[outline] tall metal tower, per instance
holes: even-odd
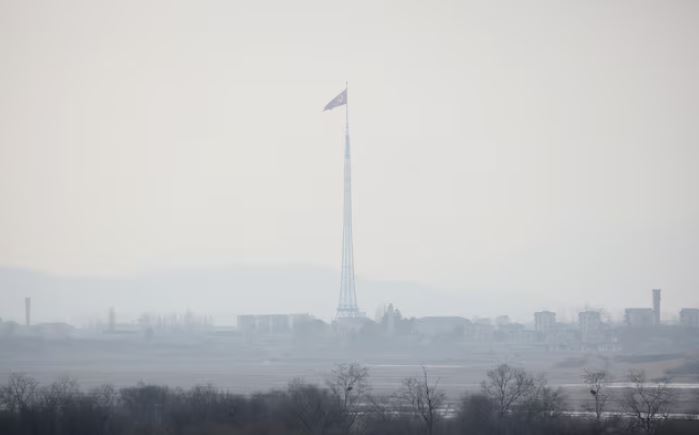
[[[357,305],[353,251],[352,212],[351,173],[351,162],[348,103],[348,87],[328,104],[324,110],[330,110],[341,105],[345,105],[345,119],[346,123],[345,130],[344,167],[344,192],[343,215],[343,228],[341,272],[340,292],[336,315],[337,318],[353,318],[364,317]]]

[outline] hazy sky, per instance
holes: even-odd
[[[663,287],[669,309],[699,304],[699,2],[693,1],[276,1],[0,1],[0,266],[26,268],[61,274],[128,274],[149,269],[234,264],[309,264],[339,269],[341,236],[343,111],[320,112],[349,79],[353,149],[356,270],[363,279],[412,281],[453,292],[472,292],[475,305],[481,292],[522,291],[542,300],[541,306],[648,306],[651,287]]]

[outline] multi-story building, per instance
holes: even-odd
[[[310,320],[309,314],[268,314],[266,315],[238,315],[237,320],[238,330],[242,332],[249,333],[267,334],[288,333],[299,323],[305,321]]]
[[[654,310],[650,308],[627,308],[625,311],[625,322],[627,326],[632,327],[649,327],[655,325],[655,321],[656,317]]]
[[[592,330],[599,329],[602,323],[601,317],[601,313],[599,311],[587,310],[588,311],[578,312],[578,323],[581,330]]]
[[[413,326],[416,333],[425,336],[452,335],[459,336],[463,336],[467,327],[472,323],[469,320],[462,317],[452,316],[427,316],[429,317],[416,318]]]
[[[534,312],[534,318],[535,330],[538,332],[546,332],[554,328],[556,321],[556,313],[549,311]]]
[[[684,308],[680,310],[680,324],[686,327],[699,328],[699,308]]]
[[[602,341],[602,337],[601,333],[602,325],[601,313],[599,311],[587,310],[582,312],[578,313],[578,323],[580,331],[580,335],[582,343],[596,343]]]

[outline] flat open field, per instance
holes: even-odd
[[[108,383],[120,386],[132,385],[140,381],[179,387],[210,383],[219,388],[243,394],[285,387],[291,379],[299,377],[311,382],[322,383],[335,364],[356,361],[369,367],[372,387],[375,392],[389,394],[400,389],[402,379],[420,374],[423,366],[454,401],[464,393],[477,391],[488,370],[501,363],[520,366],[535,374],[544,374],[551,385],[563,387],[572,410],[580,409],[587,397],[587,389],[581,383],[581,376],[586,368],[603,368],[609,370],[616,380],[622,381],[624,373],[633,368],[645,370],[650,380],[665,376],[667,370],[692,364],[695,356],[684,354],[647,355],[589,354],[569,352],[548,352],[532,348],[490,344],[448,343],[409,346],[404,343],[377,346],[327,341],[303,342],[285,339],[250,340],[235,336],[207,336],[187,339],[147,341],[133,337],[119,337],[59,340],[15,339],[0,341],[0,384],[13,372],[23,372],[46,384],[65,375],[75,378],[85,387]],[[699,383],[692,373],[673,376],[672,381],[678,395],[677,412],[699,412]]]

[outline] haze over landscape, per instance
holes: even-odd
[[[469,306],[486,295],[501,296],[502,311],[523,319],[533,308],[606,307],[616,313],[626,306],[645,306],[648,288],[664,287],[667,312],[699,304],[699,221],[698,122],[699,100],[696,4],[692,2],[582,2],[564,6],[558,2],[441,2],[435,5],[362,2],[331,4],[327,2],[275,3],[272,11],[259,2],[66,2],[45,4],[7,1],[0,4],[0,204],[0,263],[7,268],[59,275],[61,279],[84,276],[118,281],[165,270],[215,269],[231,276],[246,267],[305,276],[290,289],[271,281],[262,300],[244,285],[220,286],[218,295],[235,314],[255,309],[264,301],[269,312],[282,311],[291,292],[296,300],[314,300],[308,311],[331,317],[337,286],[329,276],[340,266],[342,116],[319,109],[349,78],[352,102],[356,270],[362,282],[395,282],[440,292],[456,314],[472,314]],[[21,295],[3,285],[0,317],[22,319]],[[358,289],[360,305],[370,313],[382,299],[370,294],[378,287],[362,283]],[[44,321],[83,316],[73,300],[60,311],[39,314]],[[425,289],[414,315],[444,310]],[[172,305],[204,307],[194,294],[178,291]],[[304,288],[307,281],[327,283],[327,301],[318,288]],[[138,297],[120,309],[139,312]]]
[[[699,426],[699,2],[511,0],[369,1],[69,0],[59,2],[0,0],[0,433],[11,435],[255,434],[376,435],[691,434]]]

